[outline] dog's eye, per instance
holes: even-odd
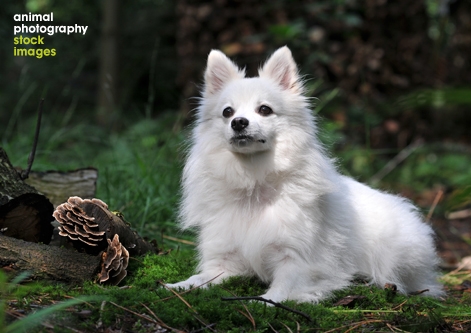
[[[259,110],[259,114],[263,115],[265,116],[270,114],[273,113],[272,109],[269,107],[265,105],[261,105],[263,106],[260,106]]]
[[[234,113],[234,110],[230,107],[228,107],[224,109],[222,115],[223,113],[223,117],[227,118],[231,117]]]

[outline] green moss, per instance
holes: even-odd
[[[471,309],[471,295],[458,290],[453,292],[443,301],[424,297],[398,295],[358,282],[349,288],[335,293],[332,298],[315,305],[284,302],[286,306],[309,315],[311,322],[298,314],[258,302],[240,301],[222,301],[222,297],[262,295],[268,287],[255,278],[237,277],[230,278],[221,285],[180,294],[181,300],[161,284],[180,281],[194,274],[196,263],[193,247],[161,236],[170,235],[187,240],[193,240],[192,234],[178,232],[175,222],[175,212],[177,208],[179,179],[182,165],[181,152],[182,134],[176,134],[169,130],[172,118],[168,116],[154,121],[147,120],[132,125],[122,133],[110,135],[95,127],[83,124],[68,130],[57,131],[57,127],[45,125],[42,131],[42,151],[38,152],[34,166],[35,170],[68,169],[92,165],[99,169],[98,197],[107,202],[111,208],[123,212],[126,218],[139,233],[159,242],[159,247],[172,252],[165,255],[151,255],[131,259],[127,277],[119,287],[100,286],[90,282],[76,286],[40,281],[12,288],[0,274],[0,318],[13,319],[5,314],[10,310],[21,310],[28,314],[67,299],[84,295],[96,295],[101,299],[74,306],[67,311],[55,311],[48,319],[56,332],[71,332],[70,327],[86,333],[109,329],[133,332],[158,332],[157,323],[186,331],[198,330],[209,331],[208,326],[221,332],[264,332],[281,331],[324,332],[330,330],[337,332],[392,331],[397,328],[407,331],[443,331],[457,321],[470,328]],[[15,165],[25,165],[31,139],[20,136],[5,147]],[[471,278],[469,272],[446,275],[443,279],[448,285],[458,285]],[[349,307],[335,306],[336,302],[349,295],[364,296]],[[90,311],[85,318],[77,313],[84,310]]]
[[[330,330],[342,327],[351,328],[358,324],[358,329],[365,326],[372,330],[388,329],[388,325],[407,331],[415,332],[432,331],[445,325],[448,317],[456,318],[470,302],[465,296],[461,300],[450,299],[446,302],[419,296],[389,295],[387,291],[360,283],[336,293],[332,298],[317,305],[285,302],[284,305],[308,315],[312,322],[299,315],[283,309],[268,306],[264,303],[244,301],[223,301],[221,297],[244,296],[256,296],[264,293],[267,286],[254,278],[232,277],[220,285],[188,292],[180,291],[181,297],[176,297],[173,293],[162,286],[161,282],[172,282],[181,280],[191,275],[195,267],[194,253],[190,250],[166,255],[151,255],[135,260],[132,274],[125,280],[128,287],[102,287],[89,283],[79,290],[62,291],[66,294],[100,294],[108,301],[102,311],[95,311],[94,320],[101,318],[105,326],[113,327],[126,320],[133,324],[134,329],[144,330],[146,320],[137,316],[131,312],[153,317],[152,312],[168,326],[188,331],[201,329],[208,325],[220,331],[235,331],[239,332],[252,331],[262,332],[271,330],[286,331],[288,326],[293,332],[299,328],[321,331]],[[334,306],[335,302],[349,295],[364,296],[350,308]]]
[[[284,309],[268,306],[263,302],[239,301],[223,301],[223,297],[260,295],[266,291],[267,286],[255,278],[239,277],[232,277],[220,285],[184,292],[180,291],[180,297],[163,287],[161,282],[172,282],[181,280],[193,274],[196,263],[193,251],[186,250],[163,255],[151,255],[133,259],[129,275],[125,280],[125,286],[100,286],[91,282],[86,283],[82,286],[72,286],[39,282],[8,290],[14,290],[14,298],[18,300],[15,306],[29,313],[33,312],[38,305],[46,308],[55,302],[82,295],[94,295],[101,298],[84,304],[75,305],[71,311],[55,311],[49,319],[57,327],[56,331],[70,332],[65,327],[73,327],[85,332],[93,332],[98,322],[104,327],[127,330],[134,332],[150,332],[158,323],[185,331],[200,330],[208,326],[223,332],[260,332],[298,330],[320,332],[331,330],[338,331],[383,331],[392,328],[412,332],[436,331],[440,332],[456,320],[463,320],[471,316],[471,299],[467,293],[458,294],[443,301],[421,296],[392,295],[387,291],[358,282],[349,288],[336,292],[331,298],[316,305],[291,302],[283,302],[285,306],[309,315],[311,321],[298,314]],[[351,295],[364,297],[346,307],[334,305],[337,301]],[[90,316],[81,320],[75,313],[83,310],[90,310]]]

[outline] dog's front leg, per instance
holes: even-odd
[[[237,252],[232,251],[225,253],[212,253],[204,255],[198,269],[200,273],[192,276],[186,280],[173,284],[166,284],[167,287],[174,288],[182,288],[187,289],[194,287],[201,286],[205,288],[212,284],[220,284],[223,280],[236,275],[243,275],[246,271],[245,267],[242,263]],[[208,259],[209,256],[212,259]]]
[[[224,271],[219,272],[208,272],[194,275],[187,279],[187,280],[172,284],[166,284],[167,287],[174,289],[182,288],[183,289],[189,289],[193,287],[198,287],[207,288],[211,284],[217,284],[221,282],[224,276]]]
[[[286,257],[281,261],[277,263],[273,272],[273,277],[269,288],[265,294],[261,295],[261,297],[275,302],[279,302],[287,300],[297,300],[305,287],[309,284],[308,280],[310,280],[309,274],[304,267],[306,264],[299,259],[295,259],[290,257]]]

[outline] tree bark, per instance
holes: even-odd
[[[98,85],[98,96],[97,121],[103,125],[109,125],[113,120],[112,116],[115,110],[118,87],[118,24],[119,0],[104,0],[102,3],[102,23],[100,58],[100,68]]]
[[[72,196],[77,196],[86,199],[94,198],[96,194],[96,184],[98,176],[98,170],[94,168],[84,168],[66,172],[53,171],[39,172],[31,171],[28,178],[24,182],[32,186],[47,197],[55,207],[67,201],[68,198]]]
[[[54,208],[48,199],[31,186],[25,183],[20,177],[17,171],[11,164],[5,151],[0,146],[0,230],[5,235],[21,239],[32,242],[41,242],[47,244],[50,242],[53,230],[51,223],[53,219],[52,215]]]
[[[127,274],[126,270],[129,260],[129,254],[136,255],[157,251],[156,247],[139,236],[123,218],[122,214],[111,212],[106,204],[98,199],[82,199],[76,196],[67,198],[72,191],[92,191],[85,196],[94,196],[97,171],[93,169],[84,169],[65,174],[57,172],[41,173],[32,176],[30,181],[40,186],[45,191],[55,196],[58,201],[68,200],[59,205],[55,211],[50,201],[33,187],[24,182],[17,171],[11,164],[4,150],[0,146],[0,267],[9,267],[13,269],[31,271],[35,276],[70,282],[79,282],[95,279],[101,283],[118,284]],[[60,224],[58,228],[61,239],[70,239],[79,252],[63,248],[33,243],[38,242],[49,244],[53,229],[51,222],[55,216]]]
[[[59,229],[59,235],[67,237],[71,240],[74,247],[80,251],[84,251],[90,254],[97,254],[104,250],[108,245],[108,239],[113,239],[115,235],[119,235],[119,240],[132,255],[137,256],[142,255],[149,252],[153,253],[157,252],[155,247],[137,234],[123,218],[121,214],[111,212],[106,204],[98,199],[82,199],[78,197],[70,197],[68,201],[58,206],[53,214],[56,219],[60,224]]]
[[[37,278],[41,278],[45,277],[54,280],[77,283],[95,279],[100,268],[101,260],[101,256],[93,256],[62,248],[28,242],[10,237],[6,237],[0,233],[0,267],[8,266],[14,270],[29,271]]]

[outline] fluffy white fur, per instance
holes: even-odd
[[[183,228],[195,227],[199,232],[199,273],[182,282],[167,285],[174,288],[200,285],[216,277],[211,283],[216,284],[230,276],[256,276],[271,286],[263,297],[274,301],[293,300],[301,302],[316,302],[328,296],[333,291],[347,286],[355,275],[361,275],[382,288],[386,282],[396,284],[399,291],[403,293],[428,289],[427,295],[437,296],[442,294],[442,287],[436,282],[438,260],[434,248],[433,231],[422,219],[416,208],[405,199],[375,190],[339,173],[332,160],[328,158],[316,137],[317,129],[307,98],[303,96],[303,86],[290,51],[286,46],[276,51],[259,71],[259,78],[245,78],[245,73],[219,51],[213,51],[209,54],[205,78],[205,85],[192,138],[192,144],[183,174],[183,199],[181,205],[181,223]],[[234,118],[245,118],[249,125],[236,132],[231,125]],[[264,116],[259,111],[262,104],[272,109],[273,113]],[[229,107],[235,112],[229,117],[224,117],[223,110]]]

